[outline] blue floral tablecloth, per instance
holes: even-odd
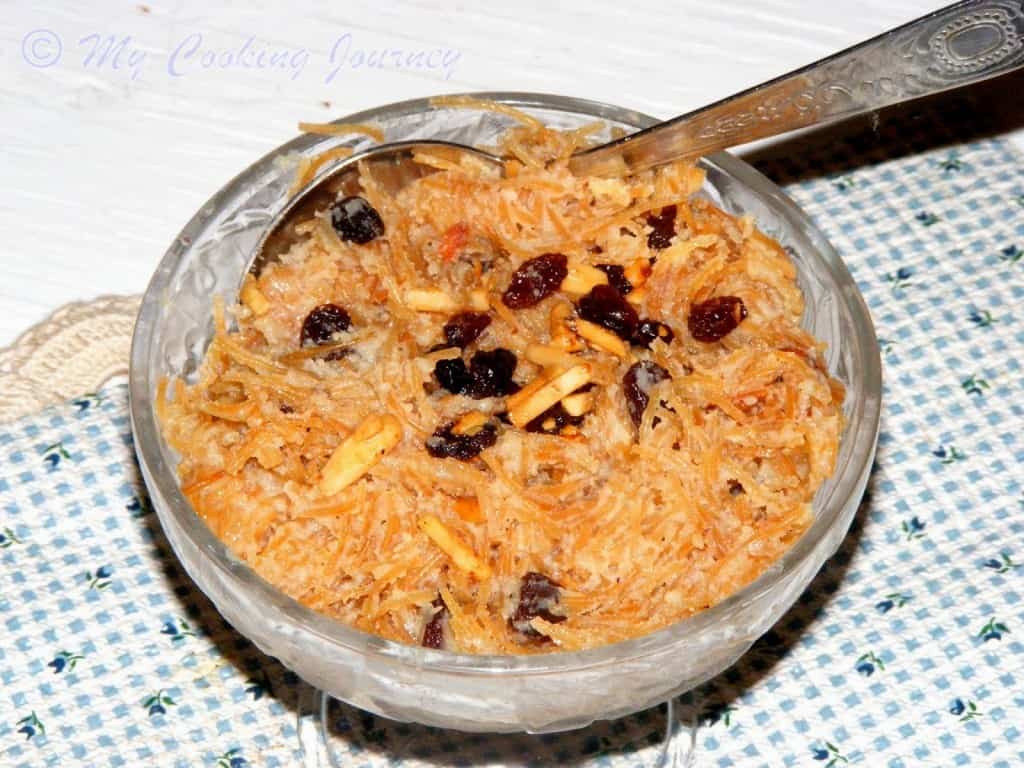
[[[894,146],[869,135],[836,144],[826,156],[773,166],[776,175],[793,179],[787,189],[817,220],[852,268],[874,316],[883,347],[885,370],[883,429],[870,489],[847,541],[785,618],[733,668],[673,705],[554,737],[470,735],[391,723],[334,702],[321,712],[314,692],[228,627],[179,567],[152,514],[134,462],[123,384],[0,428],[0,766],[309,766],[564,765],[645,766],[667,759],[702,768],[737,766],[975,766],[1013,768],[1024,765],[1024,484],[1024,160],[998,139],[908,152],[912,136]]]

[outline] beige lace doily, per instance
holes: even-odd
[[[0,423],[41,409],[46,406],[96,389],[114,377],[127,374],[131,336],[141,296],[105,296],[90,301],[71,303],[59,309],[47,319],[23,333],[11,346],[0,350]]]

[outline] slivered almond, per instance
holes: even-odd
[[[553,368],[545,371],[515,393],[506,399],[506,405],[510,410],[525,402],[537,392],[552,380],[555,376],[564,371],[564,369]]]
[[[578,417],[590,411],[593,406],[593,394],[589,392],[580,392],[569,395],[562,399],[561,403],[567,413],[573,417]]]
[[[489,416],[479,411],[470,411],[462,416],[451,428],[452,433],[459,435],[473,435],[480,431],[489,421]]]
[[[436,289],[408,289],[405,294],[405,305],[417,311],[445,313],[460,309],[460,305],[444,291]]]
[[[626,357],[628,353],[628,348],[624,341],[612,332],[601,326],[586,320],[576,319],[576,332],[593,345],[620,357]]]
[[[544,367],[554,366],[564,368],[571,367],[579,362],[577,358],[560,348],[554,346],[537,344],[529,344],[526,350],[525,357],[531,362]]]
[[[270,308],[270,303],[252,280],[247,280],[241,291],[240,297],[243,304],[256,316],[263,316]]]
[[[624,276],[634,288],[639,288],[645,283],[651,272],[651,265],[648,259],[640,257],[634,260],[624,268]]]
[[[582,350],[584,345],[567,324],[572,312],[570,305],[559,303],[554,306],[549,316],[549,330],[551,338],[551,346],[557,347],[569,352],[574,352]]]
[[[458,358],[462,356],[462,350],[457,347],[444,347],[444,348],[427,353],[422,356],[422,359],[431,362],[436,362],[442,360],[446,360]]]
[[[490,576],[491,570],[487,564],[478,558],[472,550],[449,531],[436,516],[427,514],[419,518],[417,522],[419,529],[431,539],[441,550],[447,554],[458,568],[474,575],[481,580]]]
[[[322,493],[328,496],[338,493],[361,477],[400,441],[402,433],[401,422],[391,414],[376,414],[368,417],[335,449],[323,470],[319,486]]]
[[[604,272],[591,265],[581,264],[569,265],[567,275],[560,285],[560,290],[566,293],[581,296],[588,293],[597,285],[608,283],[608,277]]]
[[[586,364],[578,364],[567,370],[554,372],[540,387],[513,403],[511,397],[507,402],[509,408],[508,415],[510,420],[516,427],[521,428],[566,396],[588,383],[592,375],[591,367]]]
[[[647,295],[647,287],[643,286],[635,289],[625,296],[626,300],[632,305],[637,306],[641,306]]]
[[[486,311],[490,308],[490,303],[487,291],[482,289],[477,289],[470,292],[469,299],[469,305],[472,310],[481,312]]]
[[[467,522],[474,523],[479,523],[484,522],[484,517],[478,501],[475,497],[460,497],[455,499],[454,505],[454,509],[461,519]]]

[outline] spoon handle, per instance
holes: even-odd
[[[817,124],[876,110],[886,106],[988,79],[1024,66],[1024,0],[965,0],[930,14],[819,61],[715,103],[618,140],[576,155],[570,162],[571,169],[579,175],[621,173],[623,169],[636,171],[671,160],[691,159],[743,143]]]

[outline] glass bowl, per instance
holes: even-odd
[[[312,684],[342,700],[385,717],[466,731],[549,732],[583,727],[596,719],[616,718],[665,701],[725,670],[783,615],[845,536],[865,487],[877,442],[881,389],[879,345],[866,306],[842,260],[810,219],[774,184],[737,158],[721,153],[702,161],[708,175],[704,193],[731,213],[752,213],[761,228],[789,248],[807,301],[803,325],[828,344],[828,369],[847,386],[846,424],[834,476],[819,490],[813,505],[816,518],[810,529],[770,570],[742,590],[704,612],[646,636],[587,651],[523,656],[477,656],[413,647],[372,636],[309,609],[267,583],[214,536],[181,493],[175,469],[177,458],[162,438],[153,406],[159,378],[194,375],[212,334],[212,304],[217,294],[233,301],[259,235],[286,201],[298,160],[334,146],[370,147],[372,140],[359,136],[342,138],[304,135],[269,153],[219,190],[186,225],[158,266],[142,301],[131,349],[131,416],[139,462],[153,503],[170,543],[190,576],[237,630]],[[397,103],[349,116],[341,121],[380,125],[389,141],[433,138],[490,145],[511,122],[499,113],[435,107],[424,99]],[[576,99],[526,93],[483,93],[473,95],[514,105],[559,128],[574,128],[598,120],[631,132],[656,122],[653,118],[614,106]]]

